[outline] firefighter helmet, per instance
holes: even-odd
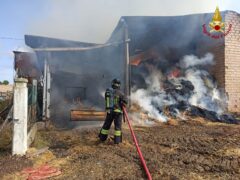
[[[115,89],[119,89],[121,84],[120,80],[116,78],[112,80],[112,88]]]

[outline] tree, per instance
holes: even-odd
[[[2,82],[2,84],[7,85],[9,84],[9,81],[5,80]]]

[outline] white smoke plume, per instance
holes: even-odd
[[[142,110],[147,112],[149,118],[152,118],[163,122],[167,120],[167,117],[163,114],[163,110],[165,106],[173,105],[179,103],[179,101],[183,101],[190,105],[197,106],[204,109],[215,112],[219,114],[223,113],[225,109],[226,96],[221,91],[217,89],[217,85],[214,81],[212,77],[206,69],[206,67],[214,65],[213,54],[207,53],[204,57],[200,58],[196,56],[192,55],[188,55],[183,57],[176,66],[180,66],[182,73],[180,77],[171,78],[165,77],[174,84],[177,85],[183,80],[191,82],[194,87],[193,93],[189,93],[190,97],[182,95],[175,93],[169,93],[169,89],[164,89],[164,77],[160,70],[154,69],[149,76],[144,79],[147,85],[147,89],[137,89],[133,90],[131,100],[132,98],[132,102],[138,104],[142,109]],[[174,109],[177,117],[184,119],[180,117],[178,109]],[[185,88],[180,86],[175,89]],[[132,119],[136,119],[140,117],[136,117]]]
[[[195,67],[200,65],[203,66],[211,66],[215,64],[214,60],[214,56],[210,53],[207,53],[203,58],[199,58],[195,56],[191,55],[189,56],[185,56],[180,62],[180,67],[184,68],[188,68],[185,72],[185,78],[191,82],[193,84],[194,88],[194,93],[189,100],[189,103],[192,105],[198,106],[205,109],[219,113],[223,113],[223,112],[225,108],[221,107],[220,104],[221,99],[226,101],[226,96],[219,91],[215,82],[213,82],[212,76],[205,70]]]
[[[184,57],[180,62],[180,67],[182,68],[186,68],[193,67],[199,65],[214,65],[215,63],[213,59],[213,54],[209,53],[207,53],[203,58],[199,58],[199,59],[195,56],[194,55],[190,55],[184,56]]]
[[[138,89],[134,92],[133,92],[131,96],[132,102],[138,104],[143,110],[147,112],[148,116],[149,117],[163,122],[167,121],[167,117],[162,114],[159,110],[158,108],[163,108],[163,106],[168,104],[169,105],[175,103],[173,100],[173,102],[165,100],[167,95],[166,94],[162,89],[161,86],[161,80],[162,76],[161,72],[154,69],[149,77],[146,78],[146,82],[149,88],[145,89]],[[137,116],[136,118],[133,119],[137,119]]]
[[[118,22],[121,16],[171,16],[201,13],[213,12],[218,4],[221,10],[225,10],[225,2],[219,0],[217,1],[202,0],[197,2],[192,0],[183,0],[179,1],[173,0],[130,0],[82,0],[42,0],[45,4],[45,8],[43,8],[41,15],[28,26],[28,33],[36,35],[46,36],[80,41],[84,42],[103,43],[107,41]],[[191,22],[190,24],[191,28],[193,25]],[[29,3],[27,0],[26,7]]]

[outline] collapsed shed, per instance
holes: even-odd
[[[228,94],[228,109],[231,111],[240,111],[240,95],[240,74],[238,74],[240,54],[239,50],[240,26],[240,15],[235,12],[229,11],[221,13],[226,24],[232,23],[232,29],[228,36],[218,39],[212,39],[203,33],[202,25],[210,23],[213,14],[199,14],[182,16],[160,17],[122,17],[106,44],[102,45],[96,44],[71,41],[27,35],[25,37],[25,43],[36,51],[38,59],[38,64],[43,74],[48,71],[51,76],[51,82],[47,88],[45,88],[46,93],[50,88],[48,99],[46,94],[44,100],[48,101],[43,109],[50,110],[48,117],[54,120],[56,123],[64,125],[69,121],[71,110],[78,109],[91,109],[95,111],[104,111],[104,91],[109,85],[112,78],[117,77],[121,79],[124,85],[125,93],[130,94],[130,87],[144,88],[145,84],[143,79],[149,72],[149,68],[146,72],[146,64],[151,64],[160,69],[166,74],[168,74],[169,67],[173,67],[184,55],[191,54],[201,56],[208,52],[214,53],[216,63],[212,68],[208,69],[217,81],[219,87]],[[130,57],[130,64],[128,60],[128,54]]]

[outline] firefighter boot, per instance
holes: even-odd
[[[102,128],[99,134],[99,136],[98,136],[101,141],[106,141],[106,140],[108,136],[108,130]]]
[[[122,141],[122,134],[120,130],[115,130],[114,137],[114,143],[117,144],[121,143]]]

